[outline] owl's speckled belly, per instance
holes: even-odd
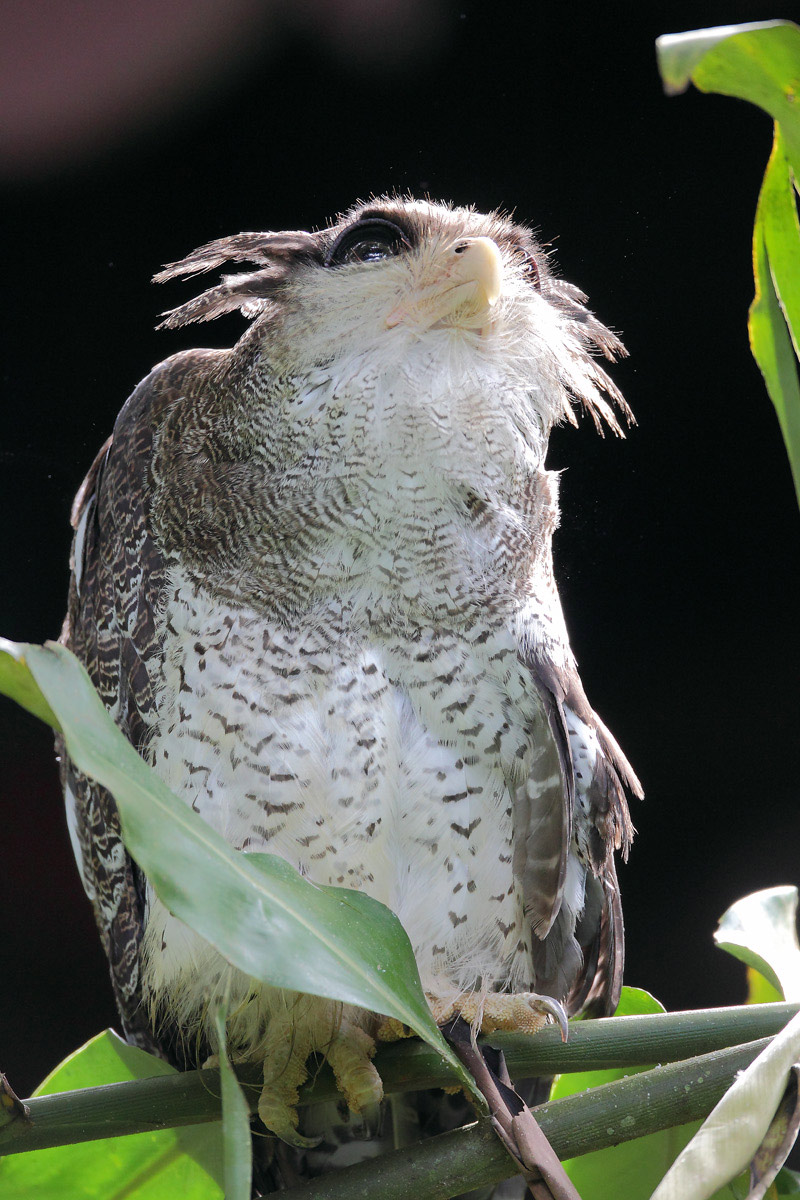
[[[177,586],[167,614],[174,637],[167,649],[164,683],[158,698],[160,722],[150,747],[152,762],[167,784],[236,847],[279,854],[316,882],[364,889],[398,914],[413,943],[424,987],[469,989],[504,982],[517,989],[530,987],[529,928],[512,868],[512,808],[507,781],[522,777],[536,700],[518,663],[512,637],[504,628],[462,628],[456,633],[417,631],[415,638],[370,635],[339,610],[328,622],[288,631],[247,610],[223,610],[213,599],[189,595]],[[193,937],[152,898],[149,920],[162,935],[160,962],[150,964],[159,990],[184,969]]]

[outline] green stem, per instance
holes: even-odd
[[[798,1006],[786,1003],[615,1018],[573,1023],[568,1044],[562,1044],[556,1027],[548,1027],[533,1037],[498,1033],[489,1040],[504,1049],[511,1077],[632,1066],[657,1061],[665,1063],[777,1033],[798,1010]],[[221,1119],[219,1071],[205,1070],[83,1089],[29,1100],[30,1121],[16,1120],[0,1129],[0,1155]],[[381,1047],[375,1061],[388,1094],[452,1084],[453,1077],[446,1063],[430,1048],[415,1039]],[[339,1096],[327,1066],[302,1090],[301,1103],[316,1103]],[[253,1065],[236,1069],[251,1107],[255,1111],[260,1085],[261,1070]]]
[[[738,1071],[745,1069],[768,1043],[768,1038],[651,1070],[534,1109],[539,1125],[562,1160],[705,1117],[724,1094]],[[365,1200],[380,1196],[382,1200],[445,1200],[469,1189],[492,1186],[516,1173],[516,1166],[485,1119],[473,1124],[340,1170],[283,1193],[284,1200]]]

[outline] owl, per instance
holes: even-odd
[[[409,934],[430,1008],[440,1023],[460,1014],[476,1029],[537,1029],[549,1011],[613,1012],[622,980],[623,931],[614,855],[627,852],[632,833],[626,794],[642,794],[635,772],[586,698],[571,650],[553,573],[552,538],[559,519],[558,476],[544,466],[551,427],[581,410],[618,435],[631,412],[596,358],[624,353],[619,340],[590,313],[581,292],[558,278],[530,230],[502,215],[407,198],[383,197],[357,206],[318,232],[243,233],[211,242],[156,275],[158,282],[248,263],[164,317],[170,329],[240,309],[251,324],[233,348],[184,350],[155,367],[127,401],[76,498],[69,610],[61,640],[80,657],[119,728],[171,789],[238,850],[278,854],[313,882],[363,890],[392,908]],[[167,910],[124,847],[113,798],[63,756],[62,773],[72,842],[109,962],[123,1027],[129,1040],[185,1065],[214,1047],[206,1016],[215,993],[231,996],[228,1038],[233,1056],[264,1062],[261,1119],[285,1141],[308,1145],[295,1108],[310,1053],[324,1052],[354,1113],[381,1099],[381,1082],[370,1059],[377,1038],[394,1036],[390,1021],[370,1012],[253,983]]]

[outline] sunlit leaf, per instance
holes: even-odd
[[[800,498],[800,388],[797,371],[797,352],[800,335],[800,236],[794,192],[778,129],[760,193],[753,238],[753,260],[755,292],[748,319],[751,350],[764,378],[767,389],[776,411],[791,463],[796,490]]]
[[[746,970],[747,978],[747,1004],[764,1004],[781,1002],[783,998],[782,992],[774,987],[762,974],[753,967],[748,966]]]
[[[666,35],[657,40],[657,56],[666,91],[673,94],[694,83],[699,89],[737,97],[758,105],[775,120],[775,140],[759,198],[753,240],[755,295],[749,316],[750,344],[778,416],[791,465],[797,495],[800,502],[800,387],[798,383],[796,353],[800,347],[800,237],[795,196],[800,164],[800,27],[789,21],[770,21]]]
[[[783,886],[763,890],[742,898],[729,908],[720,920],[714,935],[717,945],[756,970],[789,1001],[800,1000],[800,947],[798,943],[796,922],[798,899],[797,887]]]
[[[21,658],[61,724],[68,752],[79,769],[108,788],[117,802],[126,845],[168,909],[215,946],[225,958],[248,975],[280,987],[341,1000],[398,1018],[436,1048],[475,1095],[474,1083],[440,1035],[422,991],[411,946],[397,918],[376,899],[345,889],[315,887],[282,859],[267,855],[247,855],[235,850],[201,818],[173,794],[130,745],[109,716],[79,661],[61,645],[23,646]]]
[[[0,1196],[5,1200],[162,1200],[223,1200],[221,1127],[218,1121],[198,1126],[162,1130],[21,1153],[0,1158]],[[39,1096],[130,1080],[178,1074],[170,1065],[127,1044],[109,1029],[91,1040],[57,1067],[34,1093]]]
[[[685,90],[691,81],[700,90],[741,98],[759,106],[781,124],[787,137],[792,161],[800,162],[800,116],[795,103],[800,85],[797,65],[800,58],[800,27],[789,21],[767,21],[740,25],[733,25],[665,35],[656,40],[659,67],[666,90],[673,94]]]
[[[7,695],[34,715],[58,731],[59,727],[57,719],[44,698],[38,686],[31,676],[24,658],[26,646],[0,637],[0,693]]]

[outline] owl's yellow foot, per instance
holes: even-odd
[[[341,1019],[333,1028],[322,1010],[316,1014],[318,1019],[299,1018],[296,1011],[289,1009],[286,1013],[272,1015],[264,1048],[264,1083],[258,1105],[259,1116],[266,1127],[284,1141],[302,1148],[314,1147],[320,1139],[308,1139],[298,1132],[298,1090],[308,1077],[307,1059],[314,1051],[323,1054],[333,1070],[338,1086],[352,1112],[359,1113],[367,1105],[378,1103],[383,1099],[383,1085],[371,1059],[375,1051],[375,1041],[358,1025]]]
[[[304,1137],[298,1131],[299,1120],[297,1110],[299,1088],[308,1076],[306,1061],[314,1047],[310,1028],[302,1021],[295,1022],[290,1011],[283,1015],[274,1015],[270,1021],[264,1052],[264,1084],[258,1101],[258,1114],[266,1128],[283,1140],[298,1147],[307,1148],[318,1143]]]
[[[344,1096],[352,1113],[360,1113],[365,1106],[379,1103],[383,1098],[383,1086],[379,1074],[371,1061],[376,1049],[376,1041],[359,1026],[343,1024],[326,1051],[326,1057],[334,1073],[338,1087]]]
[[[501,1030],[534,1034],[552,1019],[559,1024],[563,1042],[568,1038],[568,1021],[563,1006],[555,999],[530,992],[513,994],[501,993],[470,993],[456,998],[427,995],[428,1002],[437,1024],[442,1025],[459,1016],[482,1033],[489,1033]]]

